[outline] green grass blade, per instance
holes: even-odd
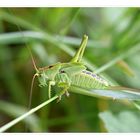
[[[111,99],[115,100],[114,99],[118,100],[116,99],[121,100],[140,100],[140,93],[136,92],[128,91],[124,90],[122,91],[123,90],[118,91],[108,90],[92,90],[80,89],[82,88],[72,86],[69,90],[74,93],[76,93],[89,96],[101,98]]]
[[[11,117],[14,117],[15,118],[25,113],[26,111],[27,113],[27,109],[21,106],[16,105],[8,102],[2,101],[0,101],[0,111],[3,112]],[[23,120],[28,126],[31,131],[34,132],[41,132],[42,130],[39,124],[40,124],[39,119],[35,114],[34,115],[30,115],[27,119]]]
[[[101,67],[95,70],[95,73],[100,73],[104,71],[115,64],[119,61],[131,55],[140,51],[140,44],[138,44],[132,47],[132,48],[125,52],[123,52],[118,56],[113,59],[107,63],[105,64]]]
[[[133,101],[134,106],[139,110],[140,110],[140,101]]]
[[[55,96],[48,100],[42,103],[36,107],[32,109],[26,113],[17,118],[10,122],[0,128],[0,132],[4,132],[5,131],[16,124],[29,116],[35,112],[48,104],[58,98],[57,94],[56,96]]]
[[[0,34],[0,44],[6,44],[19,43],[27,41],[27,42],[31,42],[31,40],[33,40],[44,41],[45,39],[45,34],[41,32],[33,31],[24,31],[22,32],[24,35],[24,39],[23,36],[21,33],[21,32],[16,32],[4,33]],[[66,36],[54,35],[54,37],[56,40],[61,42],[65,44],[72,45],[73,47],[75,46],[79,46],[80,42],[81,42],[81,38],[72,37],[70,36]],[[103,48],[108,47],[104,44],[105,43],[100,41],[94,40],[88,40],[88,42],[87,47],[98,48]]]
[[[135,132],[140,132],[140,122],[139,120],[140,112],[138,112],[125,110],[123,111],[122,111],[116,114],[109,111],[101,112],[99,115],[99,116],[104,123],[105,127],[108,131],[109,132],[120,133],[124,132],[122,133],[130,132],[128,133],[132,132],[130,133]]]

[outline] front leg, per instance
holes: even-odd
[[[49,100],[51,97],[51,86],[54,85],[55,85],[55,81],[49,81],[48,84],[48,94]]]
[[[71,84],[71,82],[70,78],[67,73],[64,72],[66,71],[60,71],[60,73],[56,75],[56,80],[55,78],[57,87],[61,89],[62,90],[57,93],[57,94],[59,97],[58,101],[62,100],[61,99],[61,96],[66,93],[67,96],[68,91],[67,91]]]

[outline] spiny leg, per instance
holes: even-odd
[[[48,96],[50,100],[51,96],[51,86],[56,84],[55,83],[54,81],[49,81],[48,86]]]
[[[81,43],[80,46],[79,50],[77,51],[73,58],[70,62],[81,62],[83,55],[84,52],[87,44],[88,38],[88,36],[86,35],[84,35]]]

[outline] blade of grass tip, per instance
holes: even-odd
[[[132,47],[131,46],[131,50],[130,48],[127,52],[122,52],[122,54],[121,54],[110,61],[101,67],[97,69],[93,72],[97,73],[95,74],[100,73],[104,71],[115,64],[119,61],[133,54],[138,52],[139,50],[140,52],[140,44],[138,44],[136,45]]]
[[[36,107],[32,109],[26,113],[17,118],[10,122],[0,128],[0,132],[4,132],[5,131],[16,124],[24,119],[35,112],[43,107],[53,101],[59,97],[57,95],[44,102]]]

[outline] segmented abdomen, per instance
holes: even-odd
[[[99,89],[104,89],[109,86],[108,82],[103,79],[95,74],[89,71],[85,70],[80,73],[75,75],[74,75],[70,78],[71,80],[71,85],[72,85],[84,88]]]

